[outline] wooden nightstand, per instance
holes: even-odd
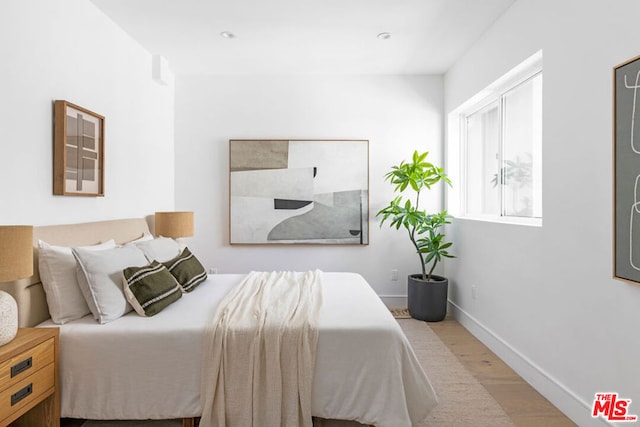
[[[60,427],[60,418],[58,367],[59,341],[59,328],[20,328],[15,339],[0,347],[0,427]]]

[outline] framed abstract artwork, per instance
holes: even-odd
[[[369,197],[368,140],[229,140],[230,188],[230,244],[278,245],[289,244],[350,245],[367,245],[369,237]]]
[[[614,187],[613,191],[614,199],[613,205],[614,227],[613,233],[614,261],[614,278],[636,283],[640,283],[640,56],[631,59],[615,67],[613,71],[613,131]]]
[[[53,195],[82,196],[104,196],[104,117],[91,111],[63,100],[55,100],[54,105],[54,142]]]

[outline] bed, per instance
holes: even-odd
[[[211,275],[193,291],[152,317],[140,317],[133,311],[107,324],[99,324],[91,315],[60,325],[52,323],[38,272],[35,267],[33,277],[12,283],[11,292],[19,303],[19,326],[60,327],[61,417],[99,419],[183,419],[183,425],[192,425],[202,412],[200,401],[200,380],[204,326],[210,314],[225,296],[242,281],[244,274],[227,274]],[[311,398],[312,415],[321,419],[349,420],[382,427],[399,427],[415,425],[427,416],[436,403],[435,393],[398,324],[365,280],[359,274],[324,272],[322,289],[323,302],[318,321],[319,334]],[[113,239],[120,244],[131,241],[150,231],[146,219],[125,219],[79,224],[34,227],[35,266],[38,266],[37,241],[66,246],[89,245]]]

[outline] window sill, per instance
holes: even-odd
[[[536,227],[542,227],[542,218],[534,218],[512,217],[483,216],[456,216],[455,219],[458,220],[466,220],[486,222],[506,224],[513,225],[518,225]]]

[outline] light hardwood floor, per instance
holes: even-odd
[[[560,427],[576,425],[545,398],[526,382],[514,371],[454,319],[447,317],[444,321],[427,323],[431,328],[462,364],[483,386],[498,402],[513,421],[517,427]]]

